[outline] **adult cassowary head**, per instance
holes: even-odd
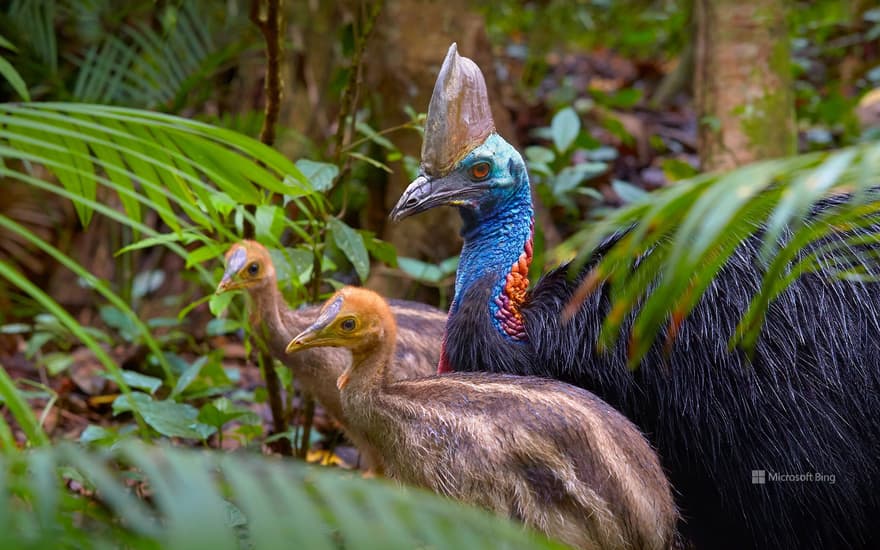
[[[428,110],[421,156],[420,174],[406,190],[391,213],[391,217],[396,221],[438,206],[456,206],[461,208],[467,226],[469,209],[478,219],[488,215],[499,206],[525,191],[528,195],[528,183],[522,158],[516,150],[496,133],[489,103],[485,81],[480,70],[473,61],[458,54],[456,44],[452,43],[449,49],[437,79]]]

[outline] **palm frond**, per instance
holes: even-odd
[[[207,18],[200,15],[195,2],[184,2],[176,14],[173,25],[165,31],[158,31],[145,24],[131,25],[124,23],[119,34],[106,36],[100,43],[91,46],[77,62],[80,68],[73,88],[73,97],[80,101],[151,108],[180,106],[188,93],[199,83],[203,82],[221,65],[241,49],[241,42],[215,43]]]
[[[7,12],[10,19],[15,25],[20,37],[27,41],[27,46],[34,51],[51,74],[56,74],[58,67],[58,50],[54,22],[56,11],[56,0],[13,0],[10,4]]]
[[[507,521],[419,490],[398,487],[386,482],[259,456],[190,451],[124,442],[111,451],[91,451],[68,444],[0,457],[0,533],[4,547],[28,548],[65,547],[88,548],[122,544],[132,548],[311,548],[384,549],[429,547],[434,548],[563,548]]]
[[[115,190],[132,221],[141,221],[140,204],[156,211],[169,226],[178,231],[188,223],[235,238],[214,206],[218,190],[239,205],[259,205],[265,191],[295,198],[315,194],[314,190],[295,165],[276,151],[254,140],[231,131],[186,119],[147,111],[95,105],[55,103],[33,103],[26,105],[0,104],[0,146],[4,157],[43,165],[58,178],[64,187],[83,199],[75,203],[82,223],[87,225],[93,210],[84,204],[95,199],[97,185],[104,185]],[[8,169],[8,177],[25,177],[27,170]]]
[[[6,162],[0,166],[0,175],[71,200],[83,224],[88,224],[95,211],[132,229],[136,234],[146,236],[148,243],[165,245],[199,270],[205,283],[215,283],[200,263],[217,258],[227,243],[240,237],[231,218],[250,220],[258,229],[264,213],[301,236],[309,234],[300,226],[310,223],[315,211],[303,202],[301,206],[302,219],[292,220],[280,214],[279,207],[267,203],[268,194],[279,194],[296,201],[302,198],[318,208],[323,200],[293,163],[269,147],[237,133],[182,118],[131,109],[80,104],[51,104],[31,103],[26,105],[0,104],[0,153]],[[30,230],[8,217],[0,215],[0,228],[45,252],[87,282],[135,325],[144,341],[163,366],[169,383],[173,376],[156,339],[129,306],[108,286]],[[0,275],[55,315],[64,326],[93,351],[110,376],[128,393],[120,368],[69,314],[11,264],[0,262]],[[96,200],[98,185],[118,193],[124,213]],[[143,213],[147,210],[155,211],[174,233],[164,234],[143,223]],[[33,164],[40,164],[58,179],[57,185],[30,172]],[[267,243],[287,254],[280,242],[280,231],[272,231],[263,236]],[[203,247],[189,251],[183,245],[201,241]],[[248,205],[255,205],[256,216],[244,207]]]
[[[565,247],[579,250],[578,261],[581,266],[604,240],[615,233],[623,235],[595,266],[582,285],[580,295],[594,291],[603,282],[610,284],[612,304],[600,336],[600,343],[608,348],[618,339],[625,320],[635,314],[629,337],[631,366],[636,366],[650,348],[665,325],[673,336],[678,323],[693,310],[711,282],[744,240],[757,235],[761,242],[756,267],[764,273],[763,283],[731,338],[730,345],[752,349],[762,326],[766,306],[798,277],[806,273],[823,272],[823,276],[868,280],[876,277],[877,270],[866,267],[878,263],[862,245],[880,241],[879,204],[876,173],[880,173],[880,143],[867,143],[833,152],[825,152],[757,163],[728,173],[702,175],[649,195],[646,199],[619,210],[576,234]],[[819,203],[834,201],[832,206],[819,209]]]

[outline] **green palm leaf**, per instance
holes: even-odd
[[[158,31],[145,24],[134,25],[124,24],[117,33],[105,37],[102,42],[91,46],[78,61],[79,69],[72,93],[74,98],[80,101],[152,108],[167,106],[176,111],[182,106],[187,94],[206,79],[224,63],[243,49],[244,44],[241,40],[227,44],[217,44],[213,37],[216,33],[211,27],[211,19],[204,16],[203,11],[211,4],[189,1],[182,3],[179,9],[175,9],[173,21],[165,31]],[[234,29],[227,29],[223,36],[245,36]]]
[[[616,232],[627,232],[594,267],[581,289],[582,294],[594,291],[603,281],[611,285],[612,305],[600,335],[600,343],[608,348],[618,340],[625,320],[634,316],[629,336],[630,366],[637,366],[665,328],[668,339],[673,339],[679,323],[693,310],[712,281],[744,239],[758,234],[761,242],[757,268],[763,271],[764,280],[729,342],[751,351],[759,335],[767,305],[802,274],[821,272],[826,276],[866,280],[875,276],[864,266],[877,263],[877,258],[867,258],[859,245],[880,240],[880,230],[876,225],[879,205],[875,174],[880,173],[880,143],[867,143],[837,151],[811,154],[757,163],[728,173],[702,175],[649,195],[646,199],[611,213],[608,217],[576,234],[566,246],[580,250],[578,262],[582,265],[601,242]],[[845,198],[840,204],[814,215],[818,204],[830,197]],[[823,244],[834,234],[845,230],[846,238],[834,245]]]

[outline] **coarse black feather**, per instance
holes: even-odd
[[[545,275],[533,289],[522,309],[529,341],[523,344],[506,341],[493,326],[486,309],[495,275],[490,275],[468,289],[447,324],[446,355],[455,370],[478,370],[542,376],[566,381],[594,392],[634,421],[657,447],[685,514],[684,531],[697,548],[831,549],[880,547],[880,332],[880,283],[843,281],[826,272],[802,275],[770,305],[751,360],[743,351],[728,349],[728,339],[761,283],[762,273],[757,262],[760,234],[743,242],[680,328],[671,349],[664,349],[662,333],[637,370],[627,368],[625,337],[613,348],[600,353],[595,344],[610,303],[608,288],[602,287],[587,299],[570,323],[564,323],[559,315],[590,264],[573,281],[564,267]],[[595,252],[593,265],[615,241],[613,237]],[[765,483],[753,483],[753,471],[763,471]],[[876,274],[879,266],[866,264],[864,269]],[[822,257],[829,265],[840,258]],[[628,332],[633,317],[621,329]]]

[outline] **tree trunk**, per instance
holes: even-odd
[[[695,0],[698,31],[695,88],[700,125],[699,144],[701,165],[704,171],[728,170],[757,160],[793,155],[796,151],[796,134],[788,36],[785,20],[785,0]]]

